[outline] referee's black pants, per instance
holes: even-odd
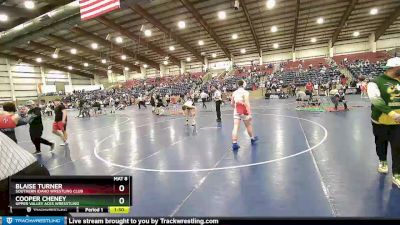
[[[203,103],[202,107],[204,108],[207,108],[206,103],[206,98],[202,98],[202,105]]]
[[[222,103],[222,100],[218,100],[214,103],[216,103],[216,107],[217,119],[219,121],[221,121],[221,112],[220,107]]]
[[[374,137],[375,135],[376,152],[380,161],[387,161],[387,154],[388,144],[389,142],[391,147],[392,161],[392,174],[400,174],[400,125],[384,125],[380,124],[372,123],[373,131]]]
[[[41,149],[40,145],[43,144],[50,146],[53,144],[47,140],[41,137],[42,135],[42,129],[30,129],[29,131],[31,140],[35,147],[36,151],[40,152],[41,150]]]

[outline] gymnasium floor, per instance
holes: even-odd
[[[43,146],[43,154],[36,157],[46,165],[52,175],[133,175],[133,206],[131,212],[131,216],[215,216],[238,217],[244,216],[267,217],[400,217],[400,190],[391,185],[391,175],[381,175],[376,172],[377,162],[369,117],[369,103],[358,96],[350,96],[350,105],[365,106],[354,108],[347,112],[302,112],[294,110],[296,105],[293,99],[285,100],[259,100],[252,102],[254,117],[254,128],[261,141],[253,147],[242,126],[239,141],[242,147],[237,153],[230,150],[231,143],[230,138],[232,126],[232,110],[227,106],[223,108],[222,126],[218,127],[215,121],[215,112],[200,110],[196,129],[184,126],[183,117],[161,116],[152,116],[150,108],[139,111],[135,106],[114,115],[110,114],[93,118],[75,119],[76,112],[70,112],[69,117],[68,129],[70,136],[69,147],[58,146],[54,152],[49,154],[47,146]],[[17,130],[18,139],[21,145],[33,153],[33,146],[30,142],[27,127],[22,127]],[[60,142],[50,131],[52,119],[46,118],[44,137]]]

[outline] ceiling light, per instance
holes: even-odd
[[[146,68],[149,66],[146,64],[144,64],[143,67]]]
[[[271,32],[277,32],[278,29],[277,26],[272,26],[271,28]]]
[[[273,48],[277,49],[278,47],[279,49],[279,44],[278,43],[274,43],[273,46]]]
[[[164,66],[165,65],[168,65],[168,61],[163,61]]]
[[[266,5],[268,9],[271,9],[275,7],[276,1],[274,0],[267,0]]]
[[[224,11],[219,11],[218,14],[218,18],[222,20],[226,18],[226,12]]]
[[[72,66],[68,66],[68,69],[71,70],[74,68]]]
[[[246,53],[246,49],[242,49],[239,51],[243,54],[245,54]]]
[[[184,29],[186,27],[186,23],[184,21],[180,21],[178,22],[178,26],[180,29]]]
[[[173,46],[169,46],[169,50],[172,51],[176,50],[175,49],[175,47]]]
[[[360,32],[359,31],[355,31],[353,34],[354,37],[358,37],[360,34]]]
[[[190,56],[189,58],[188,56],[186,59],[187,62],[190,62],[191,60]]]
[[[101,63],[106,64],[107,62],[107,60],[105,59],[103,59],[102,58]]]
[[[121,55],[121,59],[124,60],[128,59],[127,58],[127,56],[125,55]]]
[[[319,24],[323,24],[324,22],[324,18],[323,17],[319,17],[317,20],[318,25]]]
[[[71,54],[77,54],[77,50],[74,48],[70,50]]]
[[[198,43],[200,46],[204,45],[204,41],[203,40],[199,40]]]
[[[212,57],[215,58],[217,57],[217,54],[216,53],[212,53]]]
[[[85,62],[84,65],[84,67],[88,67],[89,65],[89,64]]]
[[[24,3],[25,8],[30,9],[36,8],[35,7],[35,3],[34,2],[30,0],[26,0]]]
[[[372,15],[376,15],[378,13],[378,9],[376,8],[372,8],[370,11],[371,16]]]
[[[58,59],[58,54],[54,53],[52,54],[52,58],[56,59],[57,57]]]
[[[144,31],[145,36],[150,37],[152,35],[152,31],[147,29],[147,30]]]
[[[92,49],[97,49],[98,48],[98,44],[96,43],[92,43],[91,45]]]
[[[125,67],[125,69],[124,67],[125,71],[129,71],[129,67]]]
[[[233,38],[234,40],[238,38],[238,35],[237,34],[233,34],[232,36],[232,40]]]
[[[41,63],[42,61],[42,59],[40,58],[36,58],[36,62]]]
[[[123,38],[119,36],[115,38],[116,43],[120,43],[119,44],[123,42]]]
[[[0,20],[1,22],[5,22],[8,21],[8,16],[5,14],[0,14]]]
[[[311,38],[311,42],[314,43],[318,40],[315,38]]]

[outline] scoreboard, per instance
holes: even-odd
[[[55,176],[37,177],[31,176],[27,177],[23,176],[18,176],[9,178],[9,203],[10,213],[39,214],[63,214],[75,212],[76,213],[128,213],[131,205],[132,207],[132,181],[131,176]]]

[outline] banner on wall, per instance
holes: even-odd
[[[228,69],[230,66],[230,62],[217,62],[215,63],[210,63],[209,66],[211,69]]]
[[[57,92],[56,89],[56,85],[43,85],[42,83],[38,83],[40,84],[37,84],[37,91],[38,95],[50,93],[54,93]]]
[[[65,92],[68,93],[72,93],[74,91],[81,91],[83,90],[88,91],[92,91],[101,89],[104,90],[104,86],[102,84],[100,85],[65,85]]]

